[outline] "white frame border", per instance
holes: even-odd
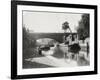
[[[89,71],[94,71],[94,10],[90,9],[86,9],[72,8],[65,8],[53,7],[37,6],[29,6],[21,5],[17,5],[17,25],[18,23],[17,28],[17,32],[18,30],[17,35],[17,46],[18,44],[17,49],[17,75],[21,75],[34,74],[40,74],[55,73],[70,72],[74,72]],[[81,13],[79,12],[85,13],[89,13],[90,15],[90,27],[91,25],[90,30],[90,54],[91,52],[90,57],[90,66],[75,67],[73,68],[74,67],[68,68],[70,67],[66,68],[58,68],[60,69],[56,68],[49,68],[45,69],[47,68],[44,68],[40,69],[42,68],[36,69],[37,68],[31,69],[22,69],[22,10],[29,10],[44,11],[52,11],[57,12],[55,11],[60,12],[67,12],[69,11],[75,13]]]

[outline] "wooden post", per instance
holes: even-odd
[[[87,41],[87,58],[89,54],[89,43]]]

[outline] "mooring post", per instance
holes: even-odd
[[[87,41],[87,58],[89,54],[89,43]]]

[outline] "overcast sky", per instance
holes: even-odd
[[[76,28],[78,25],[78,23],[81,18],[81,15],[83,14],[68,13],[58,13],[44,12],[38,12],[30,11],[32,12],[27,11],[23,11],[23,25],[30,30],[34,32],[45,32],[43,33],[48,32],[52,32],[50,33],[57,32],[64,32],[62,29],[62,24],[66,21],[70,22],[69,23],[70,29],[71,27],[72,32],[76,32]]]

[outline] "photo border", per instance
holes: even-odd
[[[11,78],[13,79],[17,79],[32,78],[37,78],[48,77],[52,77],[67,76],[71,76],[80,75],[84,75],[97,74],[97,6],[95,5],[86,5],[76,4],[72,4],[56,3],[41,2],[25,1],[11,1]],[[76,8],[89,9],[93,9],[94,11],[94,27],[95,25],[94,32],[94,54],[95,52],[94,59],[94,64],[95,62],[94,67],[94,71],[90,71],[76,72],[57,73],[41,74],[36,74],[32,75],[34,74],[29,75],[31,74],[27,75],[17,75],[17,15],[18,17],[17,12],[17,5],[29,5],[33,6],[31,5],[36,6],[55,7],[71,8]]]

